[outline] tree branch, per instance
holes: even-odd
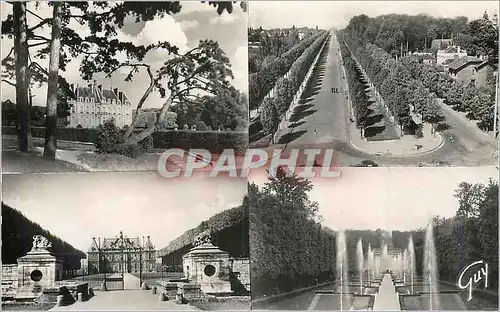
[[[4,82],[10,85],[11,86],[16,87],[16,84],[12,82],[5,79],[2,79],[2,82]]]
[[[210,60],[208,60],[198,66],[192,73],[183,80],[179,82],[178,82],[174,85],[176,86],[180,85],[188,81],[192,78],[196,76],[198,74],[202,67],[210,63]]]
[[[153,74],[149,65],[143,64],[139,64],[133,67],[137,68],[138,66],[145,67],[146,67],[147,73],[149,77],[150,81],[150,83],[148,87],[142,96],[138,103],[136,108],[136,112],[133,117],[132,123],[131,123],[130,127],[128,127],[124,135],[124,139],[125,139],[129,138],[138,123],[142,107],[146,100],[149,96],[153,90],[154,86],[154,81]]]
[[[28,45],[29,49],[30,48],[42,45],[46,45],[50,43],[51,42],[38,42],[40,43],[36,43]]]
[[[28,9],[26,11],[36,17],[43,21],[44,20],[46,19],[43,18],[37,14]]]
[[[51,21],[51,19],[45,19],[43,20],[39,23],[31,28],[28,29],[28,32],[32,32],[38,28],[42,27],[43,26]]]
[[[7,60],[14,51],[14,47],[12,47],[9,52],[7,56],[2,60],[2,64]]]

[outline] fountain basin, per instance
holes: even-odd
[[[442,291],[438,292],[422,292],[417,294],[409,295],[399,295],[400,306],[402,310],[430,310],[431,308],[430,301],[431,303],[431,297],[436,297],[439,302],[440,307],[432,307],[433,310],[467,310],[465,303],[457,291]]]
[[[378,294],[379,290],[379,287],[377,286],[366,286],[364,290],[364,295],[371,295]]]
[[[327,293],[317,293],[313,299],[308,309],[309,310],[350,310],[354,302],[355,298],[354,294]]]

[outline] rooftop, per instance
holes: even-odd
[[[478,64],[484,62],[480,59],[472,56],[464,56],[453,62],[449,64],[448,68],[453,70],[457,70],[468,64],[473,63],[474,63]]]
[[[141,248],[143,249],[154,250],[154,247],[148,235],[145,241],[143,246],[139,237],[130,237],[124,236],[122,232],[120,232],[120,235],[113,238],[103,238],[100,246],[102,250],[106,250],[131,249],[137,249]],[[95,239],[93,239],[91,246],[88,251],[91,252],[95,252],[99,250],[99,248]]]
[[[103,89],[101,85],[97,85],[94,83],[87,86],[81,86],[77,85],[76,88],[72,83],[71,88],[76,98],[85,98],[94,99],[94,102],[98,103],[102,103],[106,101],[110,101],[112,100],[121,102],[124,104],[129,101],[124,93],[120,91],[116,88],[112,90],[113,89]]]

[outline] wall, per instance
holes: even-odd
[[[494,70],[490,66],[486,65],[484,66],[476,72],[475,77],[475,84],[477,88],[482,87],[486,85],[488,76],[494,75]]]
[[[247,258],[235,258],[230,260],[232,263],[232,272],[238,272],[241,274],[239,278],[241,282],[249,292],[251,289],[250,283],[251,285],[250,278],[250,260]]]
[[[475,64],[474,65],[470,64],[464,68],[459,71],[456,75],[457,80],[459,80],[464,86],[468,85],[473,77],[473,68]]]
[[[2,265],[1,288],[1,292],[2,298],[7,297],[14,297],[17,291],[18,285],[18,271],[17,264],[4,264]]]

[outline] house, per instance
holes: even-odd
[[[422,62],[423,64],[430,65],[434,65],[436,63],[436,59],[431,55],[427,54],[425,54],[421,56]]]
[[[458,60],[459,58],[467,56],[467,51],[463,49],[460,48],[460,46],[450,46],[445,49],[440,49],[437,51],[436,58],[436,62],[438,65],[442,65],[444,63],[448,60]]]
[[[475,76],[475,67],[484,61],[475,57],[469,56],[465,56],[448,65],[448,72],[451,77],[459,81],[464,85],[468,85],[472,81],[474,80]]]
[[[434,50],[443,50],[453,45],[453,39],[433,39],[431,43],[431,49]]]
[[[498,64],[493,63],[488,61],[483,61],[483,62],[475,66],[473,71],[474,75],[473,77],[475,82],[476,87],[483,87],[488,84],[488,80],[489,80],[494,77],[498,72]]]

